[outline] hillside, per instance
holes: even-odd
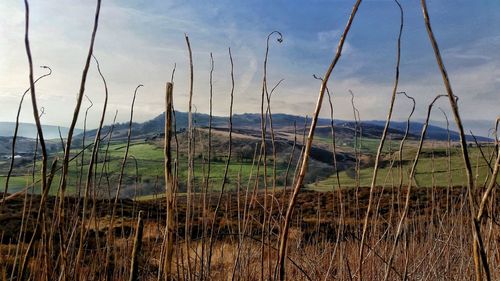
[[[16,148],[15,153],[18,155],[32,155],[35,149],[36,140],[31,138],[22,137],[18,137],[16,141]],[[8,137],[0,136],[0,157],[6,157],[10,156],[12,147],[12,137]],[[61,149],[60,142],[57,140],[50,140],[46,142],[47,149],[49,153],[57,151]]]
[[[143,123],[133,123],[132,134],[133,138],[146,138],[162,134],[164,130],[164,114],[161,114],[156,117]],[[298,131],[302,131],[304,125],[305,117],[301,116],[285,114],[272,114],[273,127],[277,131],[293,132],[295,122]],[[260,114],[254,113],[246,113],[244,114],[234,114],[232,120],[233,124],[233,128],[254,130],[261,131],[261,119]],[[376,139],[381,137],[385,123],[385,121],[379,120],[372,120],[360,122],[361,131],[364,138],[371,138]],[[353,138],[355,129],[357,125],[354,121],[342,120],[335,120],[334,123],[337,137],[342,138]],[[435,125],[429,125],[427,133],[427,139],[443,141],[448,139],[448,133],[446,129]],[[390,125],[389,134],[393,139],[401,139],[406,128],[406,122],[391,121]],[[330,135],[330,119],[319,118],[317,126],[317,131],[319,135]],[[176,122],[177,130],[181,131],[187,127],[188,121],[188,113],[176,111]],[[209,115],[198,113],[194,115],[194,125],[197,127],[208,127],[209,123]],[[123,138],[127,136],[128,123],[117,123],[114,129],[114,137],[118,138]],[[411,122],[409,134],[410,139],[419,137],[424,123],[419,122]],[[228,128],[229,117],[215,116],[212,119],[212,127],[221,128]],[[459,138],[459,134],[455,131],[450,131],[450,139],[456,142]],[[86,133],[86,138],[94,138],[96,130],[91,130]],[[491,139],[480,136],[476,136],[477,140],[481,142],[491,141]],[[104,126],[103,133],[108,132],[111,126]],[[473,141],[473,137],[467,134],[467,141]]]

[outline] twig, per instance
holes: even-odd
[[[5,199],[7,195],[9,186],[9,181],[13,170],[15,154],[15,149],[18,132],[19,126],[19,119],[23,102],[26,95],[30,90],[32,88],[28,88],[23,94],[19,103],[18,109],[16,117],[16,122],[13,137],[12,136],[11,156],[8,173],[6,178],[3,196],[3,201],[1,202],[5,202]],[[50,71],[49,72],[37,78],[33,83],[36,84],[39,80],[43,78],[51,75],[52,71],[50,67],[46,66],[41,66],[41,68],[47,69]],[[3,205],[5,203],[2,203],[2,207]]]
[[[279,272],[278,276],[280,280],[285,280],[285,260],[289,226],[292,213],[295,206],[297,197],[303,182],[307,170],[307,166],[315,130],[318,120],[319,111],[320,112],[325,91],[329,78],[341,55],[345,40],[351,27],[353,21],[360,4],[361,4],[362,0],[357,0],[354,5],[347,23],[338,45],[336,54],[325,75],[322,82],[311,124],[309,133],[303,156],[302,163],[299,175],[293,191],[285,217],[284,225],[280,234],[279,242],[280,241],[278,258],[279,266]]]
[[[367,208],[364,220],[360,246],[359,253],[359,259],[358,268],[360,276],[360,280],[363,280],[362,276],[362,264],[364,253],[364,245],[366,237],[369,220],[371,214],[371,210],[373,198],[373,193],[376,185],[378,173],[380,158],[381,160],[382,151],[390,124],[392,113],[399,82],[400,69],[401,51],[401,40],[404,24],[404,16],[403,9],[398,1],[399,0],[395,0],[400,12],[400,25],[397,42],[397,50],[394,82],[389,109],[384,129],[381,138],[377,151],[373,174],[370,189],[369,199]]]
[[[432,29],[426,3],[426,0],[421,0],[421,3],[424,20],[430,42],[433,48],[437,64],[441,73],[443,81],[459,133],[463,160],[467,177],[467,185],[468,199],[472,231],[473,235],[473,253],[476,276],[476,280],[478,281],[482,280],[482,272],[481,267],[483,268],[486,275],[487,280],[491,280],[491,276],[487,258],[482,241],[480,229],[480,224],[475,217],[475,209],[473,197],[474,185],[474,179],[472,175],[472,170],[468,152],[467,143],[462,122],[460,116],[456,99],[452,89],[450,81],[441,56],[439,48]]]

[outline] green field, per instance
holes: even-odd
[[[466,185],[466,174],[464,168],[464,164],[459,147],[455,147],[451,149],[451,166],[449,166],[449,161],[446,155],[446,148],[438,147],[440,148],[424,148],[420,156],[416,169],[415,179],[412,184],[424,187],[447,187],[450,183],[455,186]],[[400,176],[397,152],[384,157],[384,164],[379,170],[377,181],[377,186],[399,186]],[[473,176],[475,177],[476,185],[483,185],[487,175],[489,174],[489,169],[487,164],[482,157],[479,148],[470,148],[469,152],[473,170]],[[404,149],[403,158],[403,185],[408,185],[408,175],[415,156],[416,150],[415,146]],[[323,191],[332,190],[333,186],[337,187],[337,180],[335,174],[326,179],[315,183],[308,184],[308,188]],[[340,182],[342,187],[356,187],[356,173],[354,169],[350,169],[339,173]],[[359,186],[370,186],[373,174],[373,167],[360,168],[359,175]],[[484,153],[489,156],[492,148],[483,148]],[[395,160],[391,166],[391,160]]]
[[[155,186],[157,190],[163,190],[164,176],[164,163],[163,148],[155,145],[141,141],[132,143],[129,149],[129,156],[124,170],[123,185],[135,188],[136,182],[139,189],[147,188],[146,193],[151,193]],[[101,147],[100,158],[95,168],[97,172],[96,181],[101,182],[100,188],[108,190],[106,175],[109,179],[111,190],[115,189],[117,184],[126,146],[123,142],[111,144],[109,148],[107,162],[103,162],[105,146]],[[233,158],[229,166],[226,182],[226,188],[231,189],[236,187],[238,183],[238,175],[240,175],[240,185],[246,187],[252,168],[252,163],[246,161],[242,163]],[[221,189],[226,163],[226,155],[217,155],[216,160],[210,163],[210,188],[216,191]],[[30,171],[31,165],[16,168],[9,184],[9,193],[21,190],[27,185],[32,183],[32,177]],[[80,171],[81,155],[70,163],[67,193],[76,193],[80,182]],[[198,155],[195,159],[195,167],[194,182],[195,190],[199,190],[203,185],[203,180],[207,172],[208,165]],[[179,179],[181,191],[185,186],[185,179],[187,179],[187,159],[185,155],[179,155]],[[83,177],[81,186],[85,186],[85,180],[90,159],[91,150],[87,150],[84,155],[83,166]],[[60,170],[56,175],[50,193],[56,195],[60,176]],[[268,176],[272,176],[272,162],[268,159]],[[284,165],[278,165],[277,175],[284,174]],[[5,182],[5,177],[0,177],[0,185],[3,189]],[[37,173],[35,177],[35,182],[39,180],[41,174]],[[51,161],[56,156],[62,159],[62,154],[52,156]],[[40,168],[41,164],[37,162],[37,168]],[[252,176],[255,178],[256,167]],[[75,155],[80,150],[74,150]],[[175,151],[172,158],[176,158]],[[103,175],[101,179],[101,171],[104,171]],[[38,183],[35,188],[40,188]],[[26,173],[21,175],[18,173]]]
[[[131,143],[129,155],[125,168],[122,187],[125,196],[135,196],[137,191],[139,195],[161,194],[164,186],[164,163],[163,148],[154,144],[140,141]],[[426,187],[434,186],[443,187],[450,185],[466,185],[466,179],[461,153],[458,147],[451,148],[451,167],[448,166],[448,160],[445,147],[432,148],[427,146],[422,152],[416,170],[414,185]],[[98,190],[111,194],[116,187],[125,151],[126,143],[122,142],[110,144],[107,161],[103,162],[104,153],[106,146],[102,144],[98,163],[95,167],[96,171],[95,182],[100,183]],[[383,164],[379,171],[377,186],[398,186],[400,181],[397,150],[398,143],[394,142],[384,148]],[[230,163],[225,187],[229,190],[236,188],[239,181],[240,187],[253,186],[255,179],[256,167],[253,167],[252,181],[248,181],[252,168],[252,164],[249,160],[242,163],[234,157]],[[85,186],[85,178],[87,173],[91,150],[87,149],[84,154],[83,169],[80,167],[81,155],[77,157],[70,163],[69,180],[67,192],[72,195],[78,192],[78,186]],[[31,163],[15,169],[10,181],[9,189],[10,193],[21,190],[32,183]],[[215,191],[220,190],[224,173],[226,158],[225,154],[212,156],[210,176],[210,188]],[[473,171],[477,185],[482,185],[489,173],[489,169],[478,148],[470,148],[470,157],[473,167]],[[200,191],[207,171],[207,164],[203,162],[201,154],[195,156],[195,168],[194,181],[195,191]],[[408,184],[408,175],[416,150],[415,143],[409,142],[404,150],[403,163],[403,185]],[[310,189],[321,191],[328,191],[337,186],[336,179],[332,169],[332,175],[324,179],[305,185]],[[353,166],[339,173],[341,186],[347,188],[356,186],[356,172]],[[359,186],[370,186],[373,172],[373,163],[369,164],[365,163],[359,171]],[[373,161],[375,152],[378,145],[378,140],[370,139],[363,139],[361,149],[364,158],[369,157]],[[187,174],[187,159],[185,155],[179,155],[179,184],[181,193],[185,189]],[[277,166],[278,187],[282,184],[286,166],[282,161]],[[60,171],[56,174],[50,193],[56,194],[60,179]],[[268,182],[271,183],[272,167],[272,161],[268,158]],[[483,149],[488,158],[493,147],[487,147]],[[0,185],[3,189],[5,182],[5,177],[0,177]],[[63,158],[61,154],[51,156],[50,162],[55,157]],[[35,184],[35,192],[39,192],[40,184]],[[39,179],[40,175],[37,171],[35,175],[35,182]],[[289,183],[293,173],[293,166],[289,176]],[[326,143],[327,139],[316,139]],[[346,145],[343,149],[348,149],[350,144]],[[80,151],[75,148],[74,155]],[[40,160],[36,168],[40,168]],[[83,179],[79,172],[83,171]],[[173,158],[177,157],[174,151]],[[3,166],[8,166],[6,161]],[[447,173],[450,168],[451,174]]]

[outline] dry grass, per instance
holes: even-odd
[[[467,225],[467,207],[464,203],[465,193],[462,188],[452,188],[449,197],[452,213],[446,213],[447,189],[435,190],[433,195],[428,188],[415,188],[411,196],[407,227],[402,230],[403,244],[396,252],[389,280],[398,280],[405,271],[405,265],[408,259],[407,275],[410,280],[466,280],[473,278],[472,261],[467,254],[472,246],[469,240],[470,229]],[[361,189],[358,195],[353,188],[342,192],[343,202],[351,202],[354,195],[359,197],[359,207],[347,203],[340,241],[336,243],[340,211],[337,193],[305,191],[298,194],[297,207],[292,220],[286,266],[288,280],[308,278],[312,280],[333,279],[348,280],[357,276],[356,268],[361,230],[361,214],[366,210],[369,194],[368,189]],[[137,213],[143,210],[145,219],[142,251],[139,257],[139,280],[157,280],[161,245],[163,241],[166,217],[162,201],[135,202],[130,200],[121,201],[118,208],[120,215],[113,223],[112,232],[115,236],[109,273],[103,272],[101,265],[105,258],[105,248],[97,248],[97,244],[104,245],[110,225],[108,201],[99,199],[97,207],[97,229],[93,220],[88,222],[88,237],[85,244],[85,253],[79,279],[101,280],[108,277],[117,281],[128,277]],[[245,233],[238,233],[238,206],[235,193],[230,193],[222,198],[221,205],[224,212],[215,225],[217,240],[214,244],[210,274],[203,278],[210,280],[229,280],[233,274],[242,280],[259,280],[261,256],[261,227],[258,219],[262,216],[262,208],[255,208],[249,211],[250,223]],[[366,244],[367,254],[363,264],[364,275],[371,280],[379,280],[383,275],[395,232],[398,206],[393,200],[395,193],[378,187],[374,193],[377,204],[377,214],[370,221]],[[186,200],[186,196],[179,196],[176,201],[177,210],[176,221],[181,222],[177,225],[173,261],[173,275],[187,279],[187,252],[192,264],[191,271],[196,274],[200,269],[199,253],[202,247],[204,220],[200,212],[195,210],[191,224],[191,242],[189,251],[183,241]],[[16,240],[20,227],[20,220],[8,214],[22,203],[22,198],[6,203],[7,212],[1,213],[3,240],[1,251],[2,263],[7,270],[13,266],[16,244],[25,248],[26,244]],[[275,209],[271,217],[273,227],[269,236],[271,243],[266,249],[264,264],[270,256],[271,265],[275,265],[279,229],[276,223],[282,218],[279,209]],[[500,245],[500,226],[493,224],[491,229],[484,233],[484,237],[490,237],[487,247],[491,264],[498,264]],[[29,274],[38,274],[37,258],[41,253],[41,241],[34,246]],[[215,209],[216,194],[211,197],[209,209]],[[492,276],[500,276],[500,269],[492,265]],[[66,206],[76,206],[76,199],[67,199]],[[265,275],[274,274],[274,268],[265,267]],[[234,261],[240,246],[241,253],[238,265]],[[256,200],[263,205],[263,193],[259,193]],[[54,206],[54,198],[50,198],[46,206]],[[280,202],[283,192],[276,194],[276,201]],[[500,204],[496,203],[493,211],[499,212]],[[96,234],[101,240],[96,242]]]

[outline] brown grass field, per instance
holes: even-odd
[[[467,237],[471,235],[467,220],[466,194],[462,187],[448,189],[416,188],[412,194],[408,219],[402,235],[403,244],[391,269],[390,280],[397,280],[406,274],[408,280],[464,280],[473,277],[471,256],[464,254],[470,252],[471,247]],[[355,270],[361,229],[361,216],[365,213],[369,194],[366,188],[344,190],[340,192],[344,209],[341,217],[339,192],[326,192],[304,191],[298,196],[297,207],[291,229],[288,270],[293,278],[314,280],[327,279],[349,280],[357,275]],[[144,227],[141,252],[139,256],[139,275],[141,280],[157,280],[163,238],[165,234],[165,207],[162,199],[141,201],[123,200],[119,202],[119,218],[115,222],[113,228],[109,229],[110,202],[106,200],[96,200],[96,216],[88,225],[83,265],[79,279],[92,280],[102,280],[107,278],[122,280],[128,277],[138,213],[143,212]],[[274,268],[280,222],[283,218],[283,204],[291,194],[279,192],[274,196],[276,203],[268,226],[262,234],[262,217],[263,191],[246,197],[243,191],[239,195],[235,192],[226,193],[221,200],[222,213],[213,227],[218,239],[213,244],[212,267],[205,277],[211,280],[222,280],[234,275],[237,280],[259,280],[263,262],[264,276],[269,276],[269,263]],[[368,240],[369,252],[363,264],[364,273],[373,281],[383,278],[387,255],[394,237],[394,228],[402,208],[402,202],[397,203],[398,188],[379,188],[375,191],[377,215],[370,219]],[[191,248],[186,251],[184,241],[186,195],[177,197],[176,230],[173,273],[176,279],[184,279],[187,275],[186,253],[189,252],[192,270],[200,274],[202,269],[198,260],[203,248],[207,251],[211,227],[204,227],[211,219],[203,216],[199,207],[193,207],[190,229]],[[19,239],[24,199],[18,198],[8,202],[0,215],[0,231],[3,235],[0,256],[5,270],[10,273],[15,262],[11,259],[17,247],[24,249],[32,233],[40,196],[29,196],[32,202],[30,218],[24,230],[24,241]],[[500,231],[498,216],[494,218],[484,232],[492,265],[499,265]],[[102,248],[106,243],[106,234],[109,230],[114,234],[114,245],[109,272],[104,272],[101,267],[106,257]],[[75,216],[74,211],[82,208],[76,198],[66,200],[67,216]],[[211,195],[207,209],[214,209],[218,196]],[[47,202],[47,212],[53,212],[55,196]],[[202,196],[197,194],[193,196],[194,205],[201,206]],[[246,217],[239,211],[238,204],[249,206]],[[492,276],[500,276],[500,267],[492,266]],[[498,214],[500,206],[497,200],[491,210]],[[36,263],[31,263],[29,271],[43,274],[35,268]],[[29,278],[35,281],[43,277],[34,275]],[[46,270],[54,269],[55,265],[47,264]],[[58,232],[53,247],[59,249],[57,238]],[[265,252],[264,259],[260,257],[262,246]],[[78,233],[70,239],[78,241]],[[235,265],[239,250],[240,261]]]

